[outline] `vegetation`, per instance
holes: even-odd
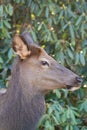
[[[78,90],[74,92],[69,92],[66,90],[55,90],[48,95],[47,94],[46,100],[47,112],[42,118],[38,125],[38,129],[41,130],[87,130],[87,4],[86,0],[60,0],[62,1],[56,0],[2,0],[0,2],[0,87],[8,87],[8,81],[12,66],[12,62],[15,56],[11,47],[12,36],[16,33],[21,33],[24,29],[29,30],[35,42],[39,44],[41,46],[46,49],[46,51],[52,55],[59,63],[65,66],[73,71],[83,77],[83,82],[82,87]]]

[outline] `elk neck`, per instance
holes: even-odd
[[[16,58],[15,64],[13,66],[13,70],[9,86],[7,93],[7,105],[8,111],[11,110],[11,111],[10,115],[11,114],[12,119],[9,118],[10,122],[12,122],[12,120],[16,120],[20,120],[20,123],[23,124],[22,128],[25,128],[23,130],[28,128],[29,130],[29,125],[31,130],[34,130],[34,128],[41,117],[45,112],[45,104],[44,95],[41,93],[37,92],[34,90],[32,85],[25,83],[21,78],[21,82],[20,79],[20,71],[17,60]],[[26,89],[26,87],[29,87],[29,90]],[[17,129],[18,126],[14,129],[18,130],[19,128]],[[19,124],[15,121],[15,125],[16,127],[16,123]]]

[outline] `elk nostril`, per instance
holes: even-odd
[[[76,79],[78,83],[82,83],[82,81],[83,81],[81,77],[76,77]]]

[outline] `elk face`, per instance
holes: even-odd
[[[61,65],[56,62],[53,58],[46,54],[42,54],[39,58],[41,65],[42,70],[43,78],[41,79],[45,85],[46,86],[49,86],[47,87],[48,89],[49,90],[59,88],[65,88],[70,90],[73,91],[77,89],[79,89],[80,86],[82,82],[82,78],[77,75],[68,69]]]
[[[51,90],[59,88],[66,88],[70,90],[75,90],[79,88],[82,82],[82,79],[77,75],[71,71],[64,67],[59,64],[51,57],[40,47],[35,45],[36,44],[31,44],[28,38],[29,37],[28,35],[30,34],[26,34],[26,35],[23,35],[22,38],[18,36],[15,36],[13,42],[13,47],[15,51],[16,51],[20,58],[19,62],[20,70],[20,74],[22,78],[27,84],[31,84],[35,90],[42,92],[46,92],[46,93],[50,91]],[[27,35],[27,37],[25,36]]]

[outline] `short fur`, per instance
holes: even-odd
[[[31,38],[29,42],[29,39],[30,35],[26,33],[22,35],[23,40],[19,36],[15,36],[13,44],[13,47],[18,55],[16,59],[15,60],[13,67],[10,81],[8,91],[4,94],[0,95],[0,130],[36,130],[36,126],[38,122],[41,117],[45,112],[45,100],[44,98],[46,93],[54,89],[59,88],[65,88],[70,86],[71,88],[75,87],[75,89],[78,89],[80,84],[82,83],[81,78],[78,78],[78,76],[69,70],[64,67],[60,65],[52,58],[41,48],[33,44],[33,45],[28,43],[32,41]],[[43,64],[43,63],[47,63],[48,64]]]

